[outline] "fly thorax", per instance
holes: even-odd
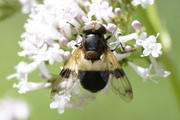
[[[91,60],[96,59],[100,59],[101,54],[102,55],[104,48],[104,42],[103,44],[104,37],[100,34],[89,34],[85,36],[84,46],[85,54],[86,58],[89,59],[93,59]]]

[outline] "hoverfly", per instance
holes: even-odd
[[[52,88],[51,94],[51,98],[53,98],[55,94],[63,95],[65,94],[69,94],[69,90],[74,88],[74,83],[79,80],[83,88],[93,93],[95,93],[103,89],[108,84],[113,91],[117,94],[119,94],[121,98],[127,102],[131,102],[133,95],[132,89],[129,81],[123,70],[117,60],[112,51],[107,44],[107,40],[112,36],[115,31],[105,39],[104,34],[106,34],[106,29],[102,24],[95,22],[88,24],[82,28],[83,35],[80,34],[74,25],[68,22],[71,25],[75,28],[78,33],[83,39],[80,44],[64,67],[57,78]]]

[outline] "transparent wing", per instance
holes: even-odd
[[[62,70],[56,80],[52,88],[51,94],[51,98],[52,98],[56,95],[54,94],[62,95],[64,94],[68,95],[71,91],[72,90],[79,85],[79,81],[77,77],[78,73],[77,66],[79,59],[83,56],[82,51],[80,47],[78,47],[73,54]]]
[[[109,84],[111,88],[115,93],[120,95],[121,99],[125,100],[127,102],[131,102],[133,97],[133,95],[132,88],[128,79],[123,70],[118,62],[116,58],[108,46],[107,49],[105,51],[105,56],[109,65],[110,74],[109,77]]]

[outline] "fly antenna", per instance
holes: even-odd
[[[116,27],[114,31],[113,31],[111,35],[110,35],[106,38],[106,42],[109,38],[111,38],[113,34],[114,34],[118,27]],[[118,44],[114,49],[110,50],[113,51],[118,47],[119,47],[120,44],[123,51],[124,49],[124,48],[121,42],[119,43]]]
[[[74,27],[77,33],[83,38],[83,35],[79,33],[78,29],[71,23],[67,21],[67,23]]]

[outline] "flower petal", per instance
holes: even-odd
[[[155,70],[157,76],[166,77],[171,74],[170,73],[169,71],[164,71],[164,70],[158,63],[154,57],[150,55],[149,58]]]

